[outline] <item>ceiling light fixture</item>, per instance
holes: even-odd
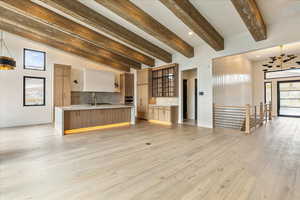
[[[281,52],[279,56],[272,56],[268,62],[268,63],[262,65],[265,69],[262,71],[268,71],[268,69],[279,68],[282,70],[283,68],[284,63],[286,63],[298,57],[293,54],[287,54],[283,52],[283,45],[280,45],[280,52]],[[295,63],[299,64],[298,62]]]
[[[3,36],[3,32],[1,32],[0,45],[0,70],[11,70],[15,69],[16,65],[16,62],[11,55],[7,46],[4,40]],[[9,56],[5,56],[4,53],[4,48],[6,49]]]
[[[193,35],[193,32],[191,31],[187,34],[191,36]]]

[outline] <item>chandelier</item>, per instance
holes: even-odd
[[[0,47],[0,70],[11,70],[15,69],[16,65],[16,61],[13,59],[5,42],[3,38],[3,32],[1,32]],[[9,55],[10,56],[5,56],[4,53],[4,47],[6,48],[7,52]]]
[[[283,45],[280,45],[280,49],[281,53],[279,56],[274,56],[270,57],[270,59],[267,64],[265,64],[261,65],[265,68],[263,71],[267,72],[267,71],[278,68],[282,70],[285,62],[286,63],[289,62],[299,57],[293,54],[287,54],[283,52]],[[295,62],[299,65],[300,65],[300,61]]]

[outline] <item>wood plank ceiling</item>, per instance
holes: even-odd
[[[267,29],[264,20],[255,0],[231,0],[231,1],[240,15],[251,34],[255,41],[259,41],[267,39]]]
[[[155,60],[150,55],[167,63],[172,62],[172,54],[152,43],[101,14],[93,10],[77,0],[38,0],[50,6],[57,9],[81,22],[94,28],[94,30],[76,22],[30,0],[0,0],[0,28],[6,31],[77,55],[122,71],[130,71],[130,68],[141,69],[141,63],[150,67],[155,65]],[[128,0],[94,0],[99,4],[110,10],[167,45],[178,52],[189,58],[194,57],[194,48],[147,13]],[[164,5],[187,26],[215,50],[219,51],[224,49],[224,38],[215,29],[192,4],[189,0],[159,0]],[[255,0],[231,0],[234,6],[237,10],[256,41],[267,39],[267,30],[261,14]],[[101,32],[108,34],[121,41],[121,43],[104,35]]]

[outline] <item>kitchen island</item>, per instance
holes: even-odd
[[[63,135],[83,132],[115,127],[122,126],[128,126],[131,124],[135,124],[135,114],[134,107],[129,105],[99,105],[95,106],[87,105],[72,105],[74,106],[60,107],[55,107],[55,127],[58,132]]]

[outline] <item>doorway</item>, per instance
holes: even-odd
[[[277,96],[278,96],[277,100],[278,110],[278,116],[289,117],[300,117],[300,80],[294,80],[292,81],[278,81],[277,84]]]
[[[197,75],[197,69],[192,69],[188,70],[182,71],[182,83],[181,81],[182,87],[182,123],[188,125],[196,125],[197,123],[197,100],[198,102],[197,93],[198,89],[197,84],[198,84]]]
[[[182,100],[183,104],[183,119],[186,120],[187,118],[187,94],[188,96],[187,91],[187,84],[188,80],[184,79],[183,82],[183,102]]]

